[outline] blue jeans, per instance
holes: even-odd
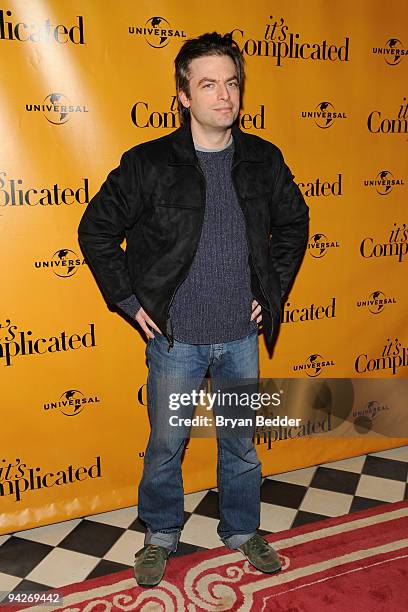
[[[146,351],[149,369],[147,384],[148,409],[151,431],[144,459],[144,469],[138,492],[138,514],[147,526],[145,544],[158,544],[175,553],[184,523],[184,494],[181,467],[181,459],[190,427],[174,427],[169,424],[169,416],[175,414],[179,417],[192,418],[195,408],[194,404],[178,407],[177,412],[169,410],[169,393],[191,393],[192,389],[200,389],[208,368],[213,381],[231,379],[259,379],[258,334],[256,329],[247,336],[232,342],[195,345],[175,341],[169,352],[167,339],[156,331],[154,339],[149,339]],[[220,436],[217,430],[218,444],[217,481],[218,486],[220,519],[217,529],[218,535],[228,548],[236,549],[256,533],[260,522],[260,507],[261,465],[255,449],[252,436]],[[214,415],[222,412],[222,407],[214,404]]]

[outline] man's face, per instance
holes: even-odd
[[[234,61],[228,56],[205,56],[192,60],[189,67],[190,81],[190,98],[183,92],[178,92],[182,104],[190,109],[191,122],[199,124],[201,128],[211,131],[224,131],[231,127],[238,115],[240,106],[240,91]]]

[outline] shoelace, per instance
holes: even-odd
[[[142,561],[143,565],[151,566],[155,565],[159,557],[163,557],[164,555],[159,546],[155,545],[148,545],[143,555],[143,559]]]
[[[254,537],[256,538],[251,538],[248,543],[248,546],[254,551],[259,553],[260,554],[267,552],[269,552],[269,547],[267,542],[260,537]]]

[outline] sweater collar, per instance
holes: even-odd
[[[171,150],[169,160],[169,165],[196,165],[197,158],[191,131],[190,123],[188,122],[170,134],[171,146]],[[242,161],[253,162],[263,162],[262,150],[257,144],[256,137],[246,134],[235,124],[232,127],[232,136],[234,143],[234,151],[233,166]]]
[[[217,149],[211,148],[206,148],[202,146],[195,143],[194,142],[195,150],[197,151],[207,153],[214,153],[223,151],[231,146],[231,145],[233,141],[232,133],[229,140],[223,147]]]

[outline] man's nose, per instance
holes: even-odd
[[[218,98],[221,99],[225,100],[229,98],[229,91],[225,84],[219,84],[218,93]]]

